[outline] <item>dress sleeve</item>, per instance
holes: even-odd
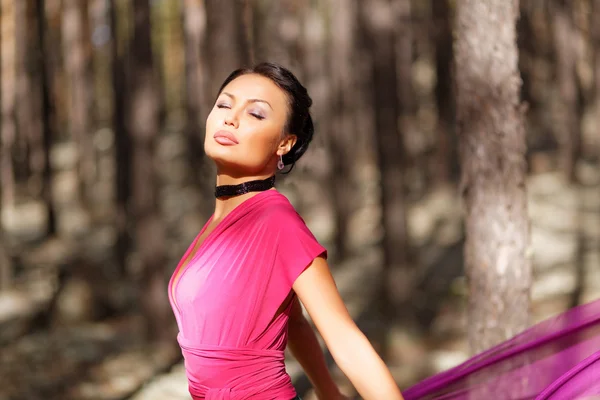
[[[277,247],[277,264],[281,271],[281,275],[286,285],[291,288],[298,277],[313,261],[316,258],[320,256],[327,258],[327,250],[320,244],[306,225],[302,218],[295,212],[287,213],[278,220],[279,230]]]

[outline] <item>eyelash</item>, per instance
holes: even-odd
[[[260,120],[266,119],[263,116],[255,113],[250,113],[250,115],[251,115],[257,119]],[[222,109],[229,109],[230,107],[228,105],[224,104],[217,104],[217,108]]]

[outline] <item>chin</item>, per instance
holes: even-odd
[[[222,146],[219,146],[223,148],[215,148],[211,146],[207,146],[205,149],[205,155],[213,161],[217,167],[221,168],[222,167],[229,169],[243,169],[243,167],[240,163],[239,155],[237,155],[229,148]]]
[[[230,162],[234,162],[236,158],[239,158],[239,156],[235,154],[237,153],[233,147],[219,145],[219,144],[214,143],[209,145],[205,146],[204,150],[206,155],[214,161]]]
[[[212,160],[220,171],[236,176],[255,175],[264,170],[264,163],[262,163],[260,159],[254,159],[244,152],[237,148],[239,146],[224,146],[212,144],[205,145],[205,155]]]
[[[209,155],[207,154],[209,158],[211,158],[216,165],[217,169],[220,173],[224,173],[228,175],[240,177],[245,176],[253,176],[261,173],[264,169],[259,166],[249,165],[243,162],[246,160],[241,160],[237,158],[222,157]]]

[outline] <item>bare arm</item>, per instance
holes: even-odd
[[[322,350],[312,327],[303,315],[301,306],[298,300],[295,298],[290,317],[289,324],[288,347],[296,359],[301,365],[315,389],[319,399],[333,400],[344,399],[328,370]]]
[[[338,291],[325,259],[318,257],[313,262],[295,281],[293,288],[304,305],[315,324],[337,364],[365,400],[403,400],[401,393],[390,372],[369,341],[356,325],[348,312]]]

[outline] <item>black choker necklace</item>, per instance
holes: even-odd
[[[250,181],[235,185],[221,185],[215,187],[215,198],[226,197],[231,197],[244,194],[249,192],[258,191],[264,191],[270,189],[274,187],[275,179],[275,174],[269,178],[262,180],[256,180]]]

